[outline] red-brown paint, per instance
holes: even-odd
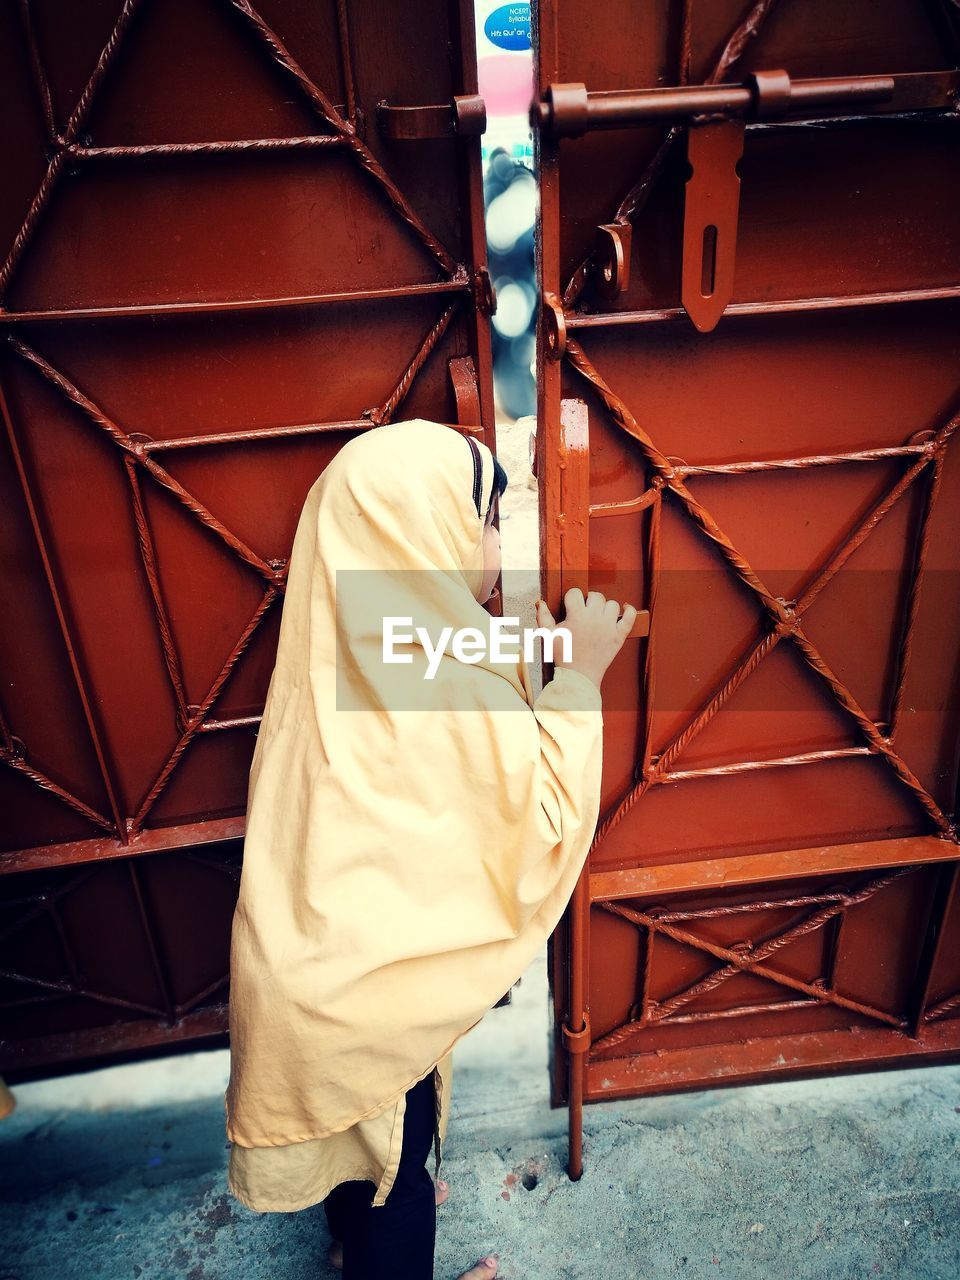
[[[226,1026],[229,930],[236,890],[249,764],[274,653],[289,550],[304,495],[342,444],[357,432],[402,416],[435,418],[495,446],[489,316],[495,302],[486,269],[473,8],[464,0],[386,7],[371,0],[217,0],[91,0],[80,7],[51,0],[23,0],[0,11],[0,82],[6,126],[0,144],[0,539],[5,568],[0,600],[0,862],[3,1037],[0,1066],[9,1080],[98,1058],[221,1038]]]
[[[533,109],[542,193],[538,245],[542,287],[538,457],[544,597],[554,611],[568,586],[592,587],[646,609],[649,623],[622,651],[605,679],[604,781],[600,820],[581,881],[550,949],[556,1027],[552,1099],[570,1106],[570,1177],[581,1176],[583,1102],[752,1080],[945,1059],[960,1055],[960,908],[957,903],[960,614],[960,393],[957,386],[960,259],[956,187],[958,22],[943,7],[860,1],[846,5],[680,0],[645,6],[540,0],[535,12],[538,100]],[[830,106],[796,90],[819,81],[833,87]],[[714,263],[702,263],[708,226],[717,226]],[[685,573],[702,584],[698,593],[679,589]]]

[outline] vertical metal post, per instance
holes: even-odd
[[[569,1151],[568,1172],[572,1181],[582,1177],[582,1117],[585,1057],[590,1045],[588,990],[589,930],[590,916],[588,855],[573,893],[568,909],[570,960],[568,1011],[563,1030],[564,1046],[568,1056],[569,1104]],[[563,399],[560,411],[560,461],[561,514],[560,539],[561,595],[574,586],[586,594],[589,588],[589,440],[587,404],[580,399]]]

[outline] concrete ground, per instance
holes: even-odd
[[[550,1109],[546,1061],[549,1017],[544,956],[524,976],[511,1005],[493,1011],[455,1049],[451,1115],[441,1174],[452,1184],[449,1200],[438,1212],[437,1278],[449,1280],[487,1251],[500,1251],[500,1274],[513,1280],[731,1277],[735,1280],[846,1280],[853,1277],[954,1280],[960,1275],[960,1067],[930,1068],[592,1105],[585,1110],[585,1175],[576,1185],[566,1178],[566,1111]],[[0,1280],[89,1280],[93,1277],[157,1280],[325,1280],[328,1236],[320,1205],[294,1214],[255,1214],[234,1200],[226,1190],[222,1097],[229,1055],[220,1051],[112,1068],[16,1087],[17,1110],[0,1124]]]

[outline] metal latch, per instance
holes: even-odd
[[[376,125],[382,137],[399,140],[415,140],[482,135],[486,128],[486,109],[483,97],[475,95],[456,95],[450,104],[410,106],[398,106],[381,99],[376,105]]]
[[[739,211],[740,179],[737,166],[744,149],[744,120],[727,120],[708,124],[691,124],[687,131],[687,155],[689,174],[685,188],[681,280],[681,302],[699,332],[709,332],[715,328],[733,295]]]
[[[578,137],[593,129],[612,129],[658,121],[680,121],[699,116],[737,116],[758,120],[778,118],[790,113],[804,113],[824,107],[846,109],[890,100],[897,85],[897,77],[883,76],[821,78],[792,81],[785,70],[752,73],[742,84],[691,85],[630,91],[588,92],[584,83],[562,83],[549,85],[543,100],[531,107],[531,123],[549,138]]]
[[[609,129],[656,121],[687,121],[687,155],[689,171],[685,194],[680,301],[700,332],[714,329],[733,295],[741,181],[736,167],[743,153],[746,120],[771,121],[825,107],[843,110],[890,100],[897,85],[894,76],[792,80],[786,70],[756,71],[741,84],[694,85],[623,92],[588,93],[583,83],[551,84],[543,101],[532,108],[531,119],[552,137],[577,137],[592,129]],[[600,295],[611,300],[626,289],[629,279],[629,224],[609,224],[598,228],[595,280]],[[563,346],[559,334],[554,343]]]

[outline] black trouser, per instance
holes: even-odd
[[[401,1155],[395,1181],[382,1207],[371,1205],[377,1186],[370,1180],[352,1180],[335,1186],[323,1202],[331,1235],[343,1242],[343,1280],[382,1280],[391,1276],[403,1280],[432,1280],[436,1229],[436,1206],[434,1182],[424,1166],[434,1141],[436,1114],[434,1075],[433,1071],[407,1091]]]

